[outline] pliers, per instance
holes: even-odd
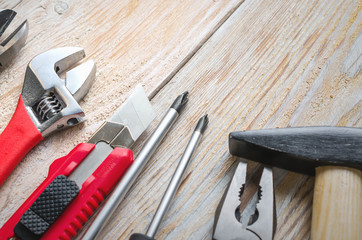
[[[275,226],[275,207],[274,196],[273,177],[272,168],[265,166],[262,170],[258,191],[250,201],[245,209],[244,208],[240,214],[240,210],[242,196],[245,191],[247,171],[247,164],[243,162],[239,162],[231,181],[220,202],[216,211],[214,223],[213,235],[213,239],[218,240],[261,240],[272,239],[274,234]],[[242,219],[245,219],[246,214],[247,220],[243,222]]]
[[[4,66],[10,62],[17,54],[24,45],[26,41],[28,34],[28,24],[26,20],[20,24],[12,33],[7,34],[8,36],[4,39],[0,41],[0,67]],[[13,21],[17,13],[15,11],[8,9],[0,9],[0,38],[1,38],[6,30]]]

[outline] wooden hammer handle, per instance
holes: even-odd
[[[312,221],[311,238],[313,240],[319,240],[326,239],[331,240],[336,239],[354,239],[358,240],[362,239],[362,173],[360,170],[344,167],[326,166],[316,168],[315,189],[314,189]]]

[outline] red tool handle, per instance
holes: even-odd
[[[1,148],[0,155],[0,187],[3,183],[27,153],[29,151],[36,145],[43,140],[43,137],[32,121],[27,112],[21,95],[20,96],[17,107],[12,118],[7,126],[0,136],[0,144]]]
[[[79,194],[69,205],[63,213],[40,240],[56,240],[54,239],[68,240],[72,239],[87,221],[92,216],[94,212],[104,200],[132,163],[133,161],[133,154],[131,150],[122,148],[115,148],[112,152],[97,169],[83,184]]]
[[[78,195],[73,200],[59,218],[54,222],[41,239],[71,239],[99,206],[99,205],[111,191],[115,185],[133,161],[133,153],[129,149],[115,148],[111,153],[83,184]],[[69,176],[70,174],[94,148],[95,144],[80,144],[71,151],[68,155],[53,162],[50,167],[48,176],[44,181],[17,211],[0,230],[0,240],[7,240],[14,236],[14,228],[19,221],[21,217],[30,207],[40,195],[57,176],[62,175]]]
[[[21,217],[30,207],[39,196],[50,183],[59,175],[69,175],[82,160],[94,149],[95,145],[93,144],[80,144],[74,148],[68,155],[58,159],[53,162],[49,168],[49,172],[47,177],[31,195],[19,208],[10,218],[3,226],[0,230],[0,240],[7,240],[14,236],[14,228],[19,221]]]

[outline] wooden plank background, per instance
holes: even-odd
[[[362,127],[361,114],[362,101],[361,60],[362,29],[361,3],[357,1],[250,1],[203,1],[118,1],[95,1],[91,3],[79,0],[76,4],[69,1],[47,1],[40,3],[33,1],[14,3],[8,0],[0,4],[1,8],[13,8],[28,18],[30,23],[30,32],[27,44],[10,66],[0,72],[1,130],[5,127],[14,110],[21,88],[26,64],[35,54],[56,46],[76,45],[84,47],[88,56],[97,62],[97,81],[81,105],[87,114],[87,121],[82,125],[49,137],[29,153],[1,189],[0,204],[1,226],[43,179],[50,163],[55,159],[66,154],[78,143],[86,141],[103,120],[107,119],[128,95],[130,90],[138,83],[143,83],[157,112],[156,120],[136,144],[136,154],[176,95],[186,90],[190,90],[190,100],[185,110],[141,175],[103,233],[103,239],[127,239],[132,232],[145,232],[189,138],[197,120],[203,113],[210,113],[210,124],[189,168],[188,172],[156,237],[160,239],[211,239],[215,209],[233,173],[237,159],[229,155],[227,144],[228,133],[237,130],[298,126],[322,125]],[[308,239],[310,235],[311,208],[314,178],[274,168],[277,215],[277,228],[275,239]]]

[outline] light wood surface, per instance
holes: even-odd
[[[55,46],[76,45],[84,47],[88,56],[96,61],[98,70],[96,83],[81,104],[87,115],[87,122],[70,130],[58,133],[48,138],[28,154],[1,189],[0,202],[0,225],[9,217],[43,179],[50,163],[55,159],[66,154],[78,143],[86,141],[103,120],[107,119],[128,95],[130,90],[138,83],[142,83],[150,95],[158,116],[134,148],[136,154],[156,125],[176,95],[186,90],[190,90],[190,100],[184,112],[154,155],[103,233],[103,239],[127,239],[132,232],[145,232],[197,121],[206,112],[210,117],[210,123],[182,184],[157,235],[156,239],[211,239],[214,211],[231,177],[237,159],[229,155],[227,141],[229,132],[239,130],[296,126],[323,125],[361,127],[362,91],[361,68],[362,21],[361,4],[357,1],[244,1],[205,1],[130,1],[77,1],[51,2],[41,3],[29,1],[16,4],[11,1],[1,3],[0,7],[12,7],[20,13],[27,14],[30,24],[29,41],[20,54],[8,68],[0,72],[0,102],[2,107],[0,121],[2,130],[10,119],[20,92],[26,64],[35,54]],[[314,178],[274,168],[277,220],[275,239],[310,239],[311,212]],[[60,3],[68,3],[68,10],[61,10]]]
[[[2,132],[14,112],[22,87],[27,63],[36,55],[51,48],[67,46],[79,46],[84,48],[88,59],[93,59],[97,66],[97,75],[96,80],[89,93],[80,104],[86,115],[86,122],[71,129],[54,134],[41,143],[26,156],[2,187],[0,197],[0,224],[1,226],[43,180],[47,174],[49,165],[56,159],[67,154],[71,150],[80,142],[86,142],[102,121],[107,120],[129,95],[131,90],[138,84],[142,84],[149,96],[153,95],[165,84],[224,21],[243,1],[238,0],[213,2],[208,0],[202,0],[195,4],[193,0],[181,1],[132,1],[99,1],[0,1],[0,8],[11,8],[19,13],[14,22],[20,24],[24,19],[28,19],[30,27],[27,43],[20,53],[8,67],[0,70],[0,131]]]
[[[316,168],[315,186],[314,189],[312,218],[311,239],[330,240],[344,239],[357,240],[362,238],[361,220],[362,214],[362,173],[358,170],[345,167],[336,167],[326,166]]]

